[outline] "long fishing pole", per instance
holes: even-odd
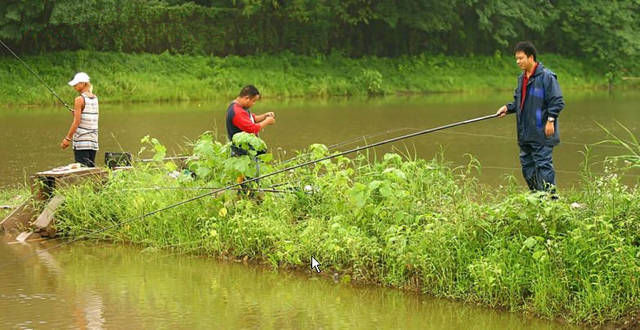
[[[342,146],[349,145],[362,140],[366,142],[366,140],[375,137],[401,131],[406,131],[408,130],[417,131],[421,129],[405,127],[403,128],[399,128],[388,130],[381,132],[350,138],[346,140],[327,146],[327,150],[332,150]],[[289,163],[306,155],[308,155],[311,153],[303,153],[277,163],[277,165],[283,165]],[[162,161],[171,160],[186,160],[195,157],[184,155],[178,155],[180,156],[167,157],[163,158]],[[157,161],[151,158],[147,158],[145,159],[140,159],[137,161],[144,162],[155,162]]]
[[[213,190],[209,192],[202,194],[193,197],[144,214],[139,216],[135,216],[115,224],[77,237],[69,241],[63,242],[46,249],[40,250],[39,252],[48,251],[80,240],[88,236],[99,234],[106,231],[131,222],[144,219],[145,218],[188,203],[238,187],[247,183],[256,181],[285,172],[331,159],[386,144],[446,129],[468,124],[498,117],[498,114],[493,114],[484,116],[423,130],[417,132],[400,136],[375,143],[355,148],[331,155],[326,156],[316,160],[309,161],[282,169],[237,183]]]
[[[366,144],[367,139],[370,139],[379,136],[401,131],[405,131],[410,130],[417,131],[421,129],[419,129],[405,127],[401,128],[398,128],[370,134],[356,137],[352,138],[327,146],[327,150],[332,150],[342,146],[349,145],[363,140]],[[277,165],[283,165],[308,155],[312,152],[306,152],[308,153],[303,153],[282,161]]]
[[[140,188],[122,189],[118,191],[148,191],[169,190],[203,190],[220,189],[216,187],[176,187],[156,186],[151,187],[142,187]],[[259,192],[282,193],[294,193],[294,191],[289,191],[270,188],[232,188],[228,190],[246,191]]]
[[[338,147],[352,144],[361,140],[366,142],[366,140],[375,137],[401,131],[419,131],[419,128],[404,127],[402,128],[393,129],[352,138],[327,146],[327,150],[332,150]],[[483,134],[463,132],[447,132],[444,134],[453,134],[480,137],[485,137],[509,140],[512,140],[512,137],[488,134]],[[303,153],[277,163],[276,165],[282,165],[286,164],[310,154],[311,153]],[[186,160],[190,158],[195,158],[192,156],[174,156],[172,157],[166,157],[161,160]],[[584,146],[584,143],[569,142],[565,141],[562,144],[567,145]],[[598,145],[598,147],[607,148],[624,149],[624,147],[620,146]],[[140,159],[141,162],[154,162],[156,161],[150,158],[148,159]],[[595,145],[596,143],[590,144]]]
[[[73,112],[74,110],[62,100],[54,90],[48,86],[40,76],[25,62],[10,48],[0,39],[0,44],[1,44],[17,59],[26,67],[28,71],[32,74],[58,99],[69,111]]]

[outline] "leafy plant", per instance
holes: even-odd
[[[383,94],[382,83],[382,74],[376,70],[367,69],[363,69],[360,75],[356,79],[362,87],[370,95]]]
[[[140,221],[126,220],[188,199],[201,192],[193,188],[229,185],[235,182],[238,169],[227,169],[229,144],[221,144],[206,133],[194,143],[189,168],[198,173],[195,180],[170,179],[164,166],[141,167],[128,172],[114,172],[107,184],[99,189],[90,185],[62,188],[67,201],[56,215],[58,230],[68,236],[82,235],[110,224],[118,225],[116,230],[100,232],[95,237],[181,251],[250,259],[275,267],[307,268],[309,254],[321,258],[325,268],[346,279],[417,290],[433,295],[459,299],[576,322],[601,323],[631,315],[640,308],[640,195],[639,186],[625,186],[613,169],[601,176],[588,172],[581,189],[566,192],[560,200],[549,200],[517,188],[484,187],[471,177],[480,164],[471,156],[468,165],[451,168],[441,156],[429,161],[390,153],[375,162],[365,154],[327,160],[259,181],[262,188],[277,185],[280,192],[265,195],[259,202],[229,191],[155,214]],[[316,144],[300,152],[300,157],[285,165],[276,164],[265,172],[323,157],[330,153],[325,146]],[[260,147],[259,141],[246,136],[245,144]],[[155,188],[135,190],[151,185]]]

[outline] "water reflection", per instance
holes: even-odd
[[[19,262],[0,270],[0,328],[79,328],[83,329],[122,328],[243,328],[289,329],[314,328],[330,329],[343,328],[389,328],[430,329],[457,328],[480,329],[509,328],[554,329],[567,326],[513,313],[506,313],[395,290],[372,287],[357,287],[335,284],[326,278],[281,271],[271,271],[259,267],[218,262],[206,257],[175,256],[165,252],[144,253],[137,247],[83,243],[63,247],[27,259],[23,259],[51,243],[38,243],[34,246],[24,245],[8,245],[4,243],[0,245],[0,265],[21,257]]]
[[[103,329],[104,319],[102,315],[104,307],[101,296],[92,287],[86,287],[79,293],[64,287],[60,287],[58,283],[66,276],[63,268],[58,261],[46,248],[45,243],[18,244],[14,241],[0,243],[10,248],[0,251],[6,256],[13,254],[14,258],[0,258],[0,262],[9,270],[13,268],[12,275],[16,275],[20,267],[26,273],[32,270],[30,277],[14,278],[11,282],[0,274],[0,278],[5,284],[9,284],[5,289],[14,289],[16,294],[4,293],[0,294],[0,313],[5,315],[0,320],[7,319],[5,324],[0,322],[0,326],[20,328],[35,328],[47,324],[68,325],[78,329]],[[60,302],[67,304],[70,313],[63,317],[59,316],[53,311],[50,315],[47,310],[56,310]],[[16,319],[11,325],[9,313]],[[68,300],[66,298],[58,299],[58,297],[69,297],[73,297]],[[33,284],[39,288],[31,290]],[[45,282],[41,288],[38,282]],[[54,318],[48,320],[49,316]],[[53,293],[43,293],[49,291]],[[29,316],[34,316],[31,320]]]

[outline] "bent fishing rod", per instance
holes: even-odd
[[[125,224],[144,219],[145,218],[188,203],[229,190],[236,188],[247,183],[256,181],[282,173],[294,170],[302,167],[307,166],[338,157],[383,145],[410,138],[434,132],[498,117],[500,114],[493,114],[457,122],[404,135],[359,147],[323,157],[319,159],[309,161],[282,169],[237,183],[222,187],[167,206],[147,213],[139,216],[136,216],[92,232],[82,235],[70,240],[39,251],[37,252],[45,252],[80,240],[87,237],[98,234]],[[27,255],[24,259],[31,257]]]
[[[1,44],[19,61],[26,67],[28,71],[32,74],[56,97],[69,111],[73,112],[74,110],[62,100],[54,90],[48,86],[40,76],[25,62],[9,47],[0,39],[0,44]]]

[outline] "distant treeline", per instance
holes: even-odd
[[[603,68],[622,69],[630,65],[628,59],[640,55],[640,1],[580,0],[450,0],[269,0],[62,0],[54,1],[32,0],[3,0],[0,4],[0,37],[23,53],[39,53],[51,51],[84,49],[88,50],[160,53],[167,51],[171,53],[221,56],[289,52],[308,55],[336,52],[349,57],[410,55],[424,53],[455,55],[509,53],[517,40],[530,39],[543,51],[572,56],[584,56],[602,64]]]

